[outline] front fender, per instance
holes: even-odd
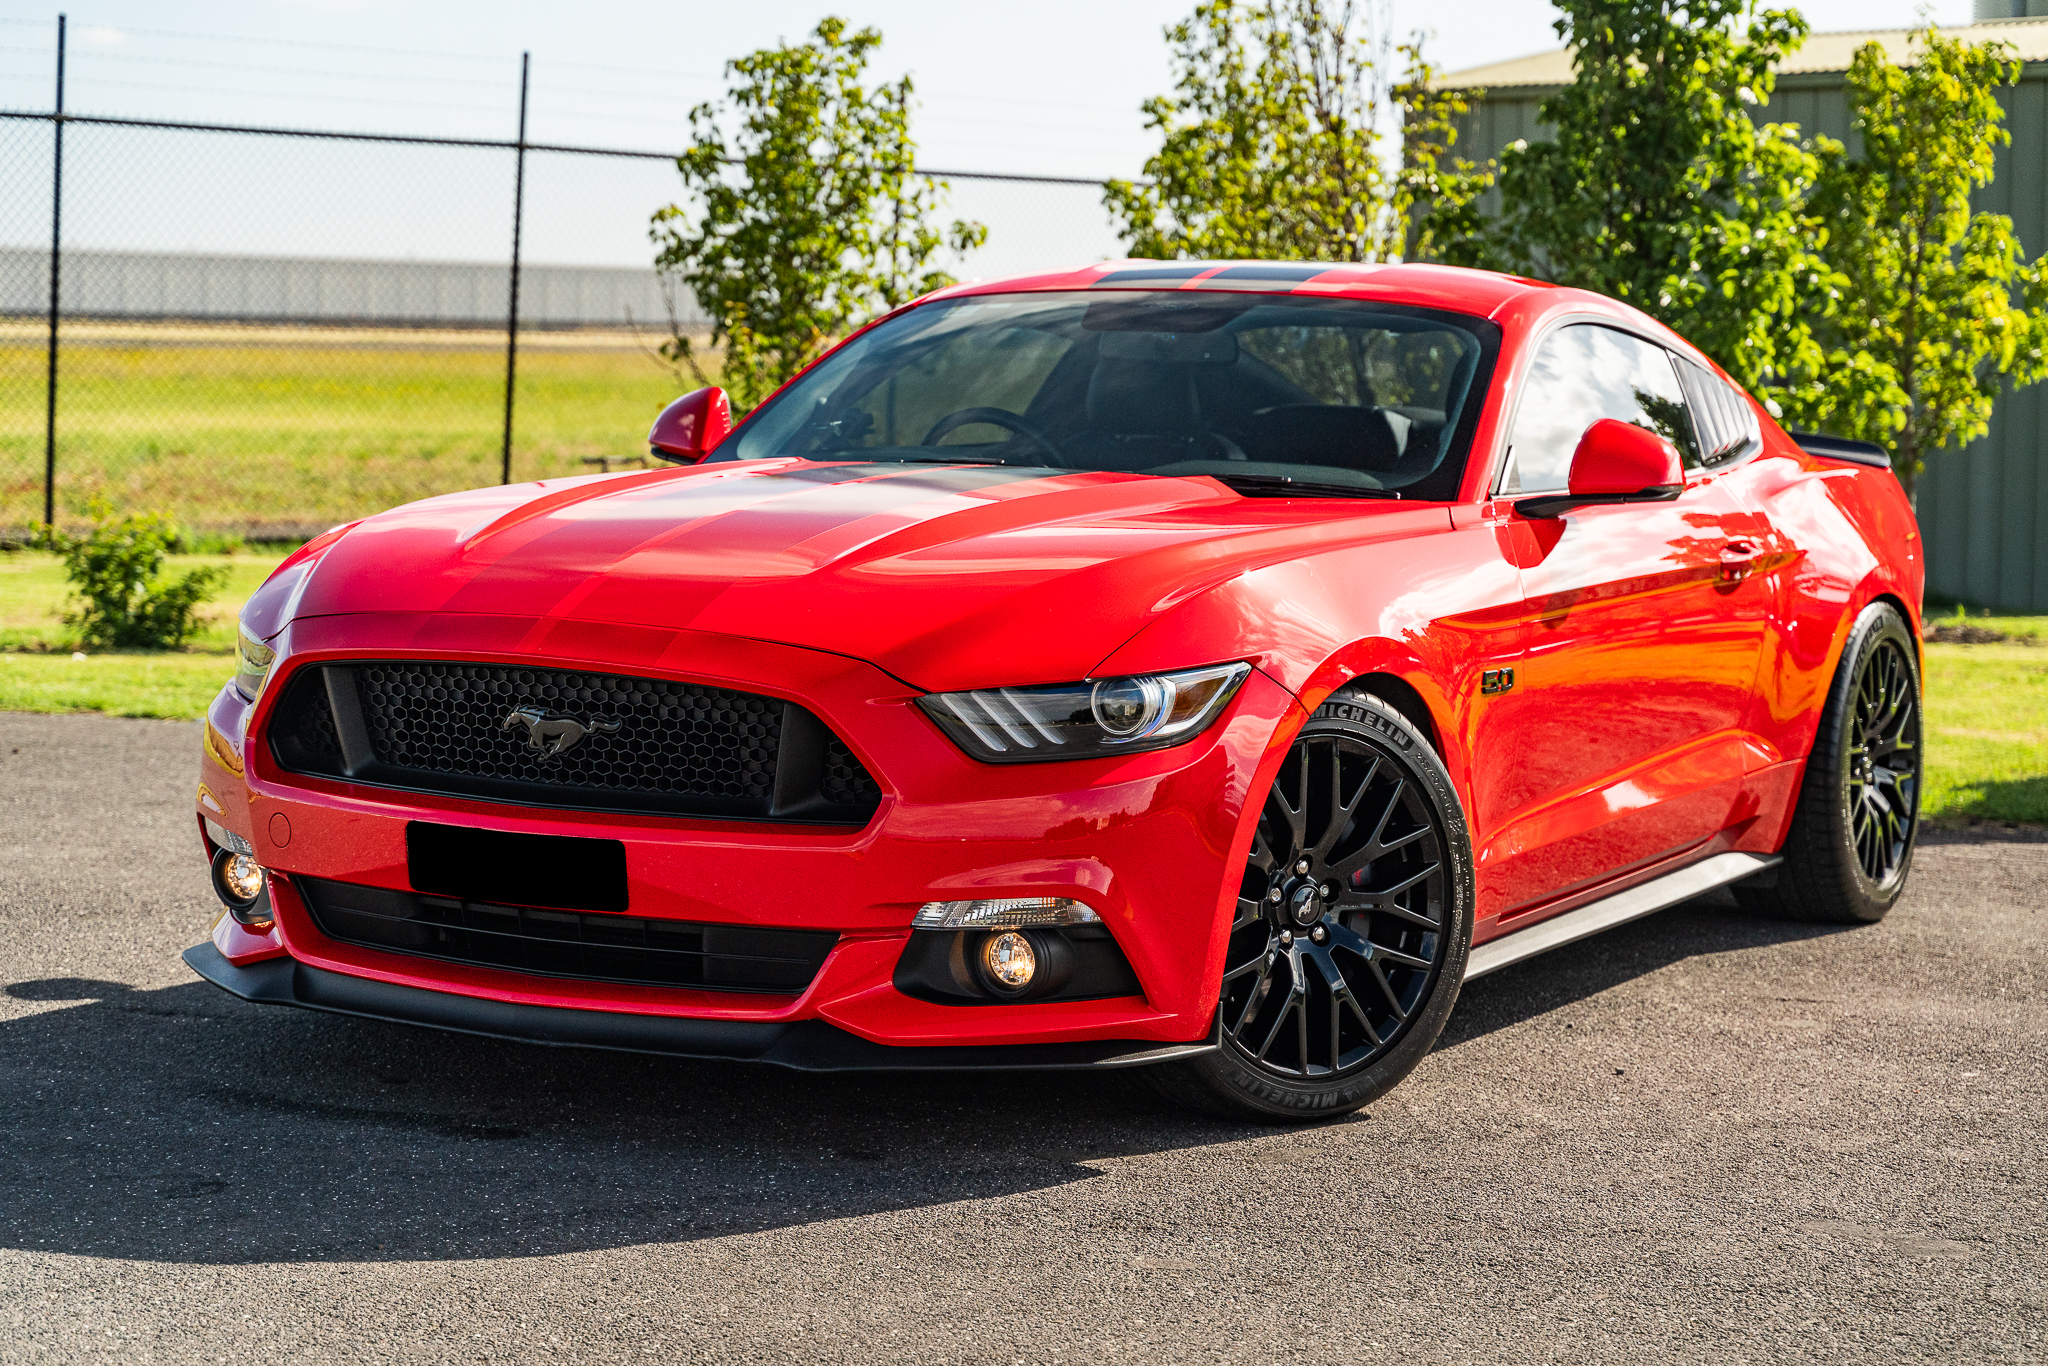
[[[1512,655],[1521,621],[1521,580],[1506,532],[1483,520],[1455,527],[1447,513],[1443,529],[1325,551],[1239,574],[1180,604],[1141,631],[1096,667],[1097,676],[1157,671],[1230,658],[1250,659],[1311,711],[1335,691],[1366,675],[1392,675],[1410,686],[1428,708],[1443,759],[1461,799],[1472,809],[1472,740],[1477,722],[1478,673]]]

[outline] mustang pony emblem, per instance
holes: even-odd
[[[541,751],[544,758],[554,758],[576,746],[590,734],[615,734],[622,728],[619,721],[602,719],[585,721],[541,707],[528,705],[513,708],[505,717],[500,726],[501,731],[511,731],[516,725],[525,727],[528,747]]]

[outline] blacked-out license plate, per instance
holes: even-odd
[[[628,908],[624,844],[617,840],[517,833],[415,821],[407,823],[408,875],[415,892],[504,904],[621,913]]]

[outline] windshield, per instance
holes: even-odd
[[[1453,499],[1497,344],[1497,329],[1479,318],[1345,300],[1160,291],[991,295],[936,302],[884,323],[840,349],[754,414],[712,458],[720,461],[794,455],[816,460],[979,462],[1168,475],[1213,475],[1248,492],[1333,491]]]

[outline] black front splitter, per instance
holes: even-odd
[[[1127,1040],[1022,1045],[906,1047],[876,1044],[817,1019],[792,1022],[729,1021],[655,1016],[503,1002],[378,981],[316,968],[284,956],[237,968],[209,941],[184,951],[183,960],[201,977],[251,1003],[291,1006],[549,1046],[585,1047],[703,1059],[764,1063],[808,1072],[1038,1070],[1130,1067],[1210,1052],[1213,1042],[1167,1044]]]

